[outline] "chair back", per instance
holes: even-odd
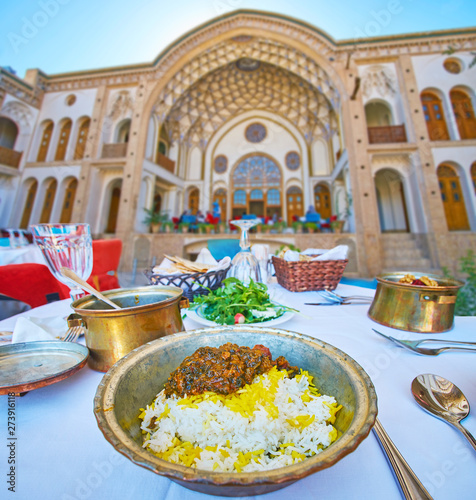
[[[209,239],[207,243],[208,248],[213,257],[218,261],[219,261],[228,255],[232,259],[241,249],[239,245],[239,239]]]
[[[122,241],[119,239],[105,239],[101,240],[93,240],[92,244],[93,248],[93,266],[91,275],[87,282],[100,291],[120,288],[117,272],[122,252]]]
[[[69,298],[69,288],[57,280],[51,273],[46,265],[34,263],[23,263],[0,266],[0,293],[29,304],[33,308],[46,304],[54,300]]]

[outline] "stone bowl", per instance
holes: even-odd
[[[275,491],[311,474],[332,466],[355,449],[366,438],[375,422],[377,411],[377,400],[374,387],[368,375],[350,356],[335,347],[320,340],[301,334],[278,329],[246,326],[224,326],[179,333],[158,339],[137,348],[118,361],[104,376],[97,390],[94,403],[94,410],[98,425],[107,440],[120,452],[136,464],[168,478],[190,489],[212,495],[227,496],[251,496]],[[188,356],[203,346],[217,347],[228,342],[250,347],[261,344],[269,348],[274,359],[283,354],[291,365],[304,369],[314,376],[316,385],[321,394],[333,395],[343,407],[338,413],[335,425],[338,432],[338,439],[322,452],[297,464],[264,472],[242,473],[224,473],[194,469],[164,461],[142,447],[143,438],[139,417],[140,409],[151,403],[162,389],[170,373]]]

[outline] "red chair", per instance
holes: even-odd
[[[33,308],[46,304],[54,300],[70,298],[68,287],[57,280],[51,273],[46,265],[34,263],[25,263],[0,266],[0,293],[29,304]]]
[[[117,272],[120,260],[122,249],[122,241],[119,239],[107,239],[103,240],[93,240],[93,267],[91,275],[87,282],[98,290],[101,291],[120,288]]]

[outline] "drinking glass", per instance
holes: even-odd
[[[61,268],[64,267],[68,268],[75,272],[82,280],[87,280],[91,274],[93,262],[92,241],[89,224],[83,223],[77,224],[40,224],[31,226],[32,235],[35,242],[41,250],[47,262],[49,269],[56,278],[70,288],[70,295],[73,301],[82,297],[86,294],[76,283],[64,277],[61,273]]]
[[[241,251],[234,256],[228,276],[237,278],[242,281],[245,285],[249,284],[251,278],[256,282],[261,282],[261,276],[260,267],[257,260],[250,250],[250,243],[248,233],[249,229],[259,223],[259,219],[242,220],[234,220],[229,222],[241,229],[240,245]]]

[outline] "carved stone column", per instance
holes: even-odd
[[[91,190],[91,162],[97,158],[99,145],[101,141],[101,129],[106,106],[106,99],[107,89],[104,84],[103,86],[98,87],[88,133],[85,146],[84,155],[81,165],[80,175],[78,181],[72,217],[72,221],[85,221],[87,208],[87,202],[89,198],[88,194]]]

